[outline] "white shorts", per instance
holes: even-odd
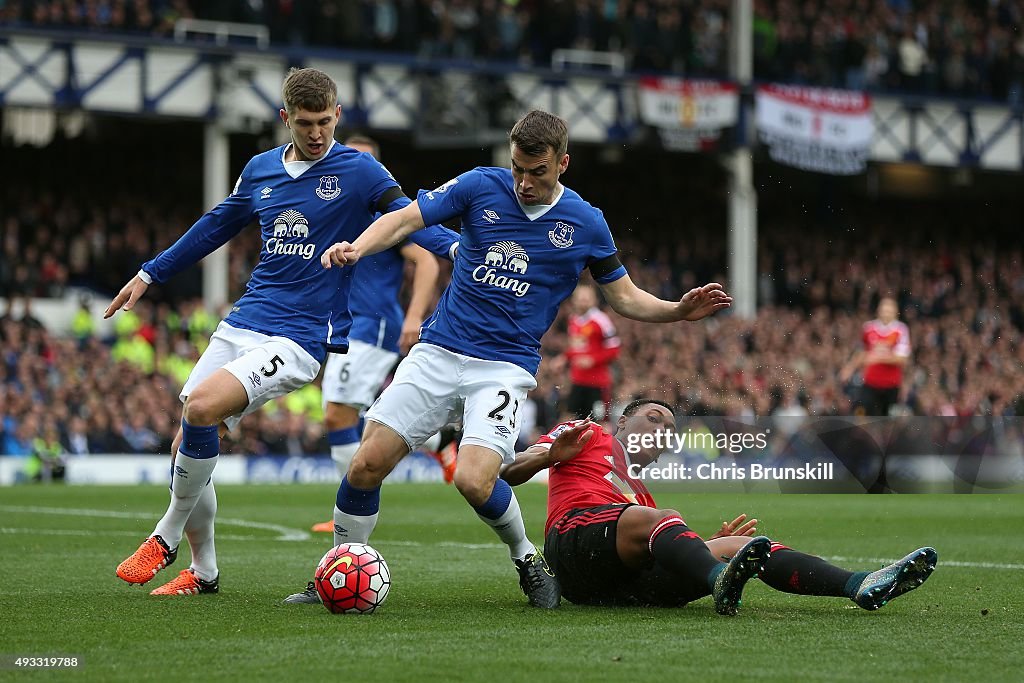
[[[421,342],[413,347],[410,353],[400,364],[392,382],[367,412],[365,418],[387,426],[402,436],[412,451],[445,425],[462,419],[463,427],[462,444],[476,445],[488,448],[500,455],[505,463],[511,463],[515,457],[515,446],[520,428],[520,411],[529,391],[536,387],[536,380],[529,372],[509,362],[483,360],[452,352],[435,345]]]
[[[219,369],[224,368],[240,381],[245,388],[249,401],[248,405],[241,413],[225,418],[224,422],[232,432],[244,416],[253,412],[272,399],[285,395],[313,381],[319,372],[320,363],[294,341],[284,337],[267,335],[253,331],[234,327],[222,321],[216,329],[205,352],[201,356],[181,391],[179,398],[183,402],[197,386]]]
[[[399,357],[399,354],[358,340],[351,340],[347,354],[329,354],[325,367],[322,383],[323,402],[344,404],[361,410],[366,408],[372,404]]]

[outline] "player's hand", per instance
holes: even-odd
[[[117,310],[121,309],[128,311],[132,309],[147,289],[149,285],[137,275],[126,284],[114,298],[103,314],[104,319],[110,318]]]
[[[353,265],[360,259],[360,254],[350,242],[341,242],[334,244],[325,251],[321,258],[322,265],[325,269],[329,269],[333,266],[340,266]]]
[[[756,518],[745,522],[746,518],[746,514],[741,514],[731,522],[723,522],[720,529],[713,534],[708,540],[724,537],[733,536],[754,536],[757,530],[756,525],[758,521]]]
[[[403,355],[407,354],[413,345],[419,341],[420,330],[422,325],[422,321],[418,321],[407,316],[403,323],[399,341],[399,346],[400,350]]]
[[[681,320],[694,321],[702,319],[731,306],[733,299],[722,289],[722,285],[718,283],[711,283],[692,289],[681,298],[677,305]]]
[[[593,432],[591,428],[593,424],[589,418],[564,431],[556,438],[548,452],[549,465],[570,460],[580,453],[593,437]]]

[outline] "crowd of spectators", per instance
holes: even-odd
[[[958,212],[909,206],[870,209],[848,218],[849,230],[814,229],[812,220],[766,222],[759,241],[759,312],[752,322],[725,314],[697,324],[645,325],[613,315],[624,349],[616,368],[615,403],[619,406],[639,394],[664,398],[691,415],[850,415],[856,387],[839,381],[840,369],[859,347],[861,323],[873,316],[878,297],[893,294],[910,329],[913,350],[898,408],[906,415],[1024,415],[1024,248],[1019,241],[1000,239],[999,214],[987,216],[985,236],[963,231],[971,220],[969,204]],[[179,424],[178,392],[220,316],[172,287],[163,287],[142,301],[133,315],[118,314],[113,335],[100,339],[83,310],[71,336],[54,335],[21,308],[21,294],[47,295],[47,291],[0,288],[11,305],[0,319],[0,453],[167,452]],[[637,284],[667,299],[707,280],[724,281],[725,237],[695,210],[683,235],[619,228],[618,243],[626,266]],[[72,220],[61,201],[42,213],[43,201],[32,201],[4,222],[4,242],[17,254],[66,241],[69,246],[85,234],[83,277],[104,273],[117,231],[103,224],[111,216],[131,216],[132,209],[118,200],[115,208],[95,206]],[[318,387],[312,386],[244,419],[238,436],[227,439],[224,452],[296,454],[326,452]],[[564,312],[544,341],[544,358],[530,405],[524,409],[526,437],[561,418],[569,378],[555,361],[566,345]],[[125,250],[122,271],[106,284],[114,288],[133,273],[139,262],[180,231],[182,223],[154,218],[132,238],[118,237]],[[232,248],[236,295],[259,247],[255,230]],[[614,211],[608,214],[613,225],[634,224]],[[38,222],[29,231],[21,221],[27,217]],[[80,227],[96,222],[95,235]],[[46,242],[33,242],[45,228]]]
[[[926,229],[903,229],[896,242],[882,225],[865,239],[830,239],[799,229],[774,225],[763,232],[760,247],[759,311],[753,322],[727,315],[684,327],[648,325],[613,316],[624,348],[618,363],[615,399],[619,407],[636,395],[652,394],[679,406],[690,415],[770,416],[775,415],[852,415],[858,387],[839,381],[839,370],[860,347],[862,324],[873,317],[880,296],[893,295],[899,301],[902,319],[909,325],[913,352],[900,395],[899,412],[908,416],[1024,415],[1024,247],[1001,249],[982,245],[929,243]],[[687,248],[648,244],[654,258],[628,257],[624,260],[637,284],[668,297],[700,284],[691,271],[681,267],[689,256]],[[549,422],[567,385],[566,378],[550,371],[552,364],[543,363],[535,396]],[[564,350],[565,337],[556,329],[545,338],[547,361]],[[892,230],[902,217],[891,216]]]
[[[169,36],[177,19],[187,17],[267,25],[273,43],[300,46],[387,51],[433,57],[512,62],[549,67],[554,49],[571,48],[622,53],[633,70],[705,77],[726,76],[731,1],[727,0],[360,0],[9,0],[0,3],[0,23]],[[1024,86],[1024,0],[754,0],[755,78],[846,88],[938,93],[1021,103]]]
[[[74,336],[52,335],[29,309],[25,311],[18,296],[0,318],[0,453],[9,455],[84,454],[135,452],[168,453],[179,426],[181,407],[177,396],[219,319],[194,300],[184,301],[175,309],[142,301],[134,314],[121,314],[114,335],[101,339],[87,323],[76,327]],[[224,440],[223,452],[295,455],[328,451],[320,424],[322,418],[319,389],[313,387],[281,400],[245,419],[237,437]]]

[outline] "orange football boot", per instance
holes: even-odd
[[[155,596],[170,595],[193,595],[219,592],[219,577],[209,582],[201,580],[194,574],[191,568],[180,572],[178,576],[162,586],[153,590],[150,594]]]
[[[171,550],[159,535],[155,535],[146,539],[134,553],[118,565],[116,572],[118,577],[131,584],[144,584],[150,580],[161,570],[175,561],[177,554],[177,549]]]

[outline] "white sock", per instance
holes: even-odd
[[[347,444],[333,445],[330,447],[331,453],[331,457],[335,464],[340,477],[344,477],[347,473],[349,467],[361,442],[357,441]]]
[[[378,513],[366,516],[358,516],[345,513],[335,506],[334,511],[334,542],[335,546],[345,543],[356,543],[367,544],[378,518]]]
[[[199,499],[216,466],[218,457],[195,459],[184,454],[179,450],[175,461],[170,504],[162,519],[158,523],[152,534],[161,536],[170,549],[175,549],[181,541],[185,524]]]
[[[492,528],[502,541],[509,547],[510,555],[513,560],[520,560],[531,554],[536,552],[536,548],[529,540],[526,535],[525,526],[517,499],[513,493],[507,510],[497,519],[492,520],[478,514],[479,518]]]
[[[441,441],[441,434],[438,432],[431,436],[421,445],[420,449],[428,451],[438,452]]]
[[[214,534],[214,522],[217,510],[217,500],[214,485],[212,480],[203,490],[184,527],[184,531],[191,549],[192,559],[190,567],[197,577],[205,581],[211,581],[218,577],[218,573]]]

